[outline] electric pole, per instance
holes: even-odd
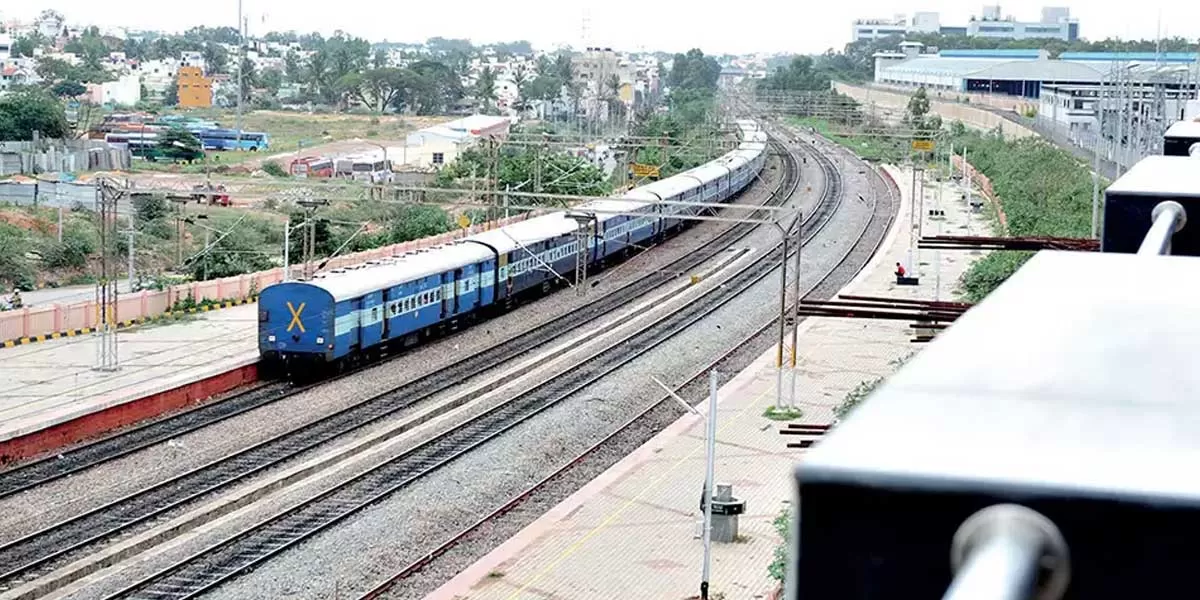
[[[238,0],[238,37],[239,41],[238,62],[238,78],[236,112],[236,139],[237,149],[241,151],[242,115],[244,83],[243,75],[246,52],[246,47],[245,32],[247,28],[243,16],[243,0]]]

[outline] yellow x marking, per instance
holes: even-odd
[[[298,308],[295,308],[289,300],[286,304],[288,309],[291,314],[291,319],[287,328],[287,332],[291,332],[294,327],[299,327],[300,333],[305,333],[306,331],[301,321],[300,316],[305,307],[306,303],[301,302]]]

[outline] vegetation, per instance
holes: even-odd
[[[1001,199],[1007,220],[1007,235],[1020,236],[1089,237],[1091,233],[1091,202],[1093,183],[1089,168],[1068,152],[1040,138],[1031,137],[1013,141],[1006,140],[997,132],[983,134],[956,127],[951,139],[956,149],[966,148],[971,164],[990,179],[994,193]],[[1003,282],[1031,257],[1031,252],[992,252],[972,265],[962,278],[961,285],[968,301],[978,302]]]
[[[35,88],[25,88],[17,92],[0,98],[0,140],[23,141],[31,140],[35,130],[42,138],[59,138],[68,136],[69,128],[63,105],[54,97],[45,91]]]
[[[785,579],[787,568],[788,548],[789,544],[792,512],[790,506],[785,506],[772,522],[775,530],[782,539],[775,547],[773,559],[768,568],[770,578],[782,583]]]

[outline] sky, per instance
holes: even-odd
[[[338,29],[372,41],[422,41],[428,37],[468,38],[477,43],[526,39],[540,49],[552,49],[559,45],[612,47],[619,50],[683,51],[697,46],[709,54],[767,52],[816,53],[832,48],[840,50],[849,40],[853,18],[891,17],[899,11],[933,11],[941,13],[942,25],[963,25],[971,14],[980,14],[982,3],[953,0],[914,0],[914,5],[885,0],[847,0],[840,2],[769,0],[743,0],[738,2],[613,0],[601,3],[578,0],[485,0],[358,2],[341,5],[323,0],[241,0],[252,35],[274,30],[318,31],[327,35]],[[167,3],[157,0],[41,0],[29,3],[0,1],[0,19],[30,19],[47,7],[67,15],[69,23],[173,31],[180,31],[196,25],[237,25],[238,0]],[[1154,38],[1161,22],[1164,35],[1200,38],[1200,2],[1193,0],[1141,0],[1135,3],[1115,0],[1049,1],[1051,5],[1071,7],[1072,16],[1079,18],[1082,37]],[[1022,20],[1038,20],[1045,0],[1011,0],[1001,4],[1004,12]]]

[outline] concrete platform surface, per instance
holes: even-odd
[[[0,443],[24,436],[199,380],[257,362],[256,328],[257,304],[249,304],[232,308],[196,314],[175,322],[144,325],[118,332],[119,371],[103,372],[92,369],[97,363],[98,334],[47,341],[36,345],[0,349],[0,380],[6,384],[0,389]]]
[[[699,534],[702,515],[699,508],[705,469],[704,420],[689,414],[674,424],[429,596],[436,599],[519,600],[630,598],[680,600],[699,595],[703,550]],[[793,493],[791,470],[803,453],[785,446],[800,438],[778,434],[784,424],[764,418],[763,412],[777,401],[773,348],[719,390],[716,480],[733,486],[734,496],[746,501],[746,513],[740,517],[740,537],[734,544],[714,544],[710,596],[727,600],[770,597],[777,585],[768,572],[776,548],[784,542],[772,523],[787,507]],[[794,402],[804,411],[801,423],[827,424],[848,393],[861,384],[891,374],[902,359],[917,351],[908,322],[847,319],[808,319],[801,324]],[[909,215],[944,208],[945,220],[924,220],[912,233],[982,232],[988,225],[981,215],[972,215],[949,187],[942,201],[936,184],[926,185],[924,204],[912,210],[911,171],[890,170],[902,189],[903,203],[896,223],[875,258],[841,293],[924,299],[951,299],[958,278],[976,256],[969,253],[914,251],[910,272],[921,276],[920,286],[897,287],[893,273],[895,262],[909,263]],[[785,397],[792,393],[792,377],[785,378]]]

